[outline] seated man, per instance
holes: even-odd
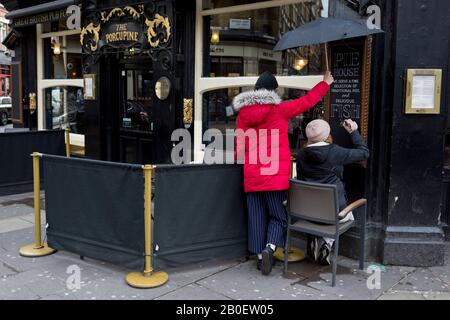
[[[339,205],[339,210],[343,210],[348,204],[343,178],[344,166],[353,163],[369,159],[369,150],[359,132],[357,123],[351,120],[344,121],[344,128],[350,135],[354,148],[348,149],[333,144],[332,138],[330,134],[331,129],[328,123],[323,120],[314,120],[306,127],[306,134],[308,141],[304,149],[299,150],[297,166],[298,179],[305,181],[326,184],[332,184],[337,186]],[[333,243],[331,239],[315,239],[308,240],[308,249],[316,261],[323,263],[330,263],[329,258]],[[353,214],[348,214],[342,222],[354,220]]]

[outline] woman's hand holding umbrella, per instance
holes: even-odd
[[[324,81],[329,85],[330,85],[334,82],[334,78],[330,71],[326,71],[325,75],[324,76]]]

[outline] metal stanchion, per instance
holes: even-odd
[[[290,263],[295,262],[299,262],[305,259],[305,255],[304,251],[294,247],[290,244],[289,245],[288,258],[288,262]],[[284,248],[277,248],[274,254],[275,259],[280,261],[284,261]],[[295,163],[296,159],[293,157],[291,157],[291,179],[295,178],[294,177],[293,170]]]
[[[145,201],[144,213],[145,233],[145,264],[143,272],[133,272],[128,274],[126,278],[127,285],[137,288],[153,288],[158,287],[166,283],[169,278],[167,273],[163,272],[154,272],[152,262],[152,252],[153,248],[152,237],[153,226],[152,217],[152,202],[151,198],[152,180],[151,182],[152,176],[153,166],[149,165],[145,165],[143,168],[144,172],[145,189],[144,193]]]
[[[70,142],[70,128],[66,128],[65,130],[65,134],[66,150],[66,157],[69,158],[71,157]]]
[[[57,250],[50,248],[46,243],[42,243],[41,236],[41,224],[40,201],[40,160],[41,154],[35,152],[32,154],[33,160],[34,189],[34,201],[35,223],[35,243],[30,245],[25,246],[20,249],[20,255],[26,257],[37,257],[46,256],[54,253]]]

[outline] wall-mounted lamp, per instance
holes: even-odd
[[[301,70],[308,65],[309,61],[308,59],[302,58],[301,59],[297,59],[296,58],[295,63],[293,67],[298,71],[302,71]]]
[[[219,30],[212,30],[211,40],[211,44],[216,45],[220,42],[220,35]]]
[[[59,39],[59,37],[52,37],[51,42],[52,46],[53,54],[58,56],[59,55],[61,54],[61,45]]]

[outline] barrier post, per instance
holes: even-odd
[[[305,253],[304,251],[297,248],[293,247],[291,243],[289,244],[288,257],[288,261],[289,263],[301,261],[305,259]],[[280,261],[284,261],[284,248],[277,248],[274,254],[275,259],[276,259]],[[291,170],[290,175],[291,179],[294,179],[294,168],[296,164],[296,159],[295,157],[291,157]]]
[[[69,158],[71,157],[70,142],[70,128],[66,128],[65,131],[66,150],[66,157]]]
[[[47,246],[49,245],[42,243],[41,234],[41,228],[40,195],[40,160],[41,154],[36,152],[31,155],[33,159],[33,168],[34,190],[34,202],[35,224],[35,243],[30,245],[25,246],[20,249],[20,255],[26,257],[37,257],[46,256],[52,254],[57,251],[54,249]]]
[[[144,211],[145,235],[145,264],[143,272],[135,272],[129,273],[126,277],[127,284],[136,288],[153,288],[158,287],[164,284],[168,281],[168,274],[164,272],[154,272],[152,261],[153,245],[152,241],[153,237],[152,206],[151,192],[152,190],[152,174],[154,167],[150,165],[143,166],[145,187],[144,188],[144,196],[145,200]]]

